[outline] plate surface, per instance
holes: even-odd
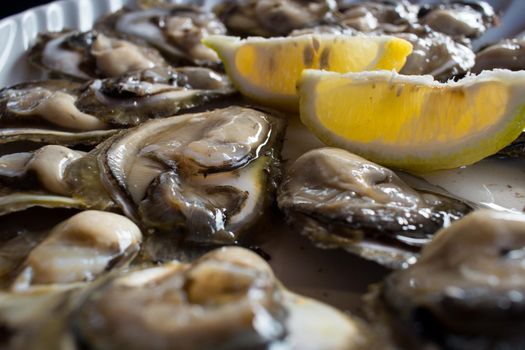
[[[338,250],[325,251],[313,247],[310,242],[287,228],[282,219],[278,218],[267,224],[268,230],[272,230],[271,236],[276,237],[262,246],[271,256],[270,262],[276,274],[289,289],[319,299],[343,309],[354,310],[360,305],[360,295],[366,291],[369,284],[380,281],[388,271],[377,265]],[[19,82],[43,78],[43,73],[27,64],[26,54],[40,31],[57,31],[67,27],[87,31],[98,17],[117,10],[132,0],[63,0],[35,8],[0,21],[0,88]],[[455,195],[477,202],[491,203],[522,211],[525,206],[525,161],[517,161],[489,159],[469,167],[423,175],[429,182],[441,186]],[[523,17],[525,10],[525,0],[502,0],[500,1],[489,1],[497,11],[503,14],[500,26],[490,30],[480,39],[473,44],[478,47],[505,37],[514,37],[525,31],[525,21]],[[309,149],[321,147],[321,143],[296,121],[292,121],[285,142],[283,156],[289,162]],[[180,2],[198,3],[207,6],[212,6],[215,1],[193,1],[189,0]]]

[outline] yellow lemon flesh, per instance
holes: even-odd
[[[518,137],[525,125],[525,71],[515,72],[504,70],[486,71],[477,76],[469,76],[457,82],[441,83],[434,81],[431,76],[405,76],[385,71],[341,74],[310,70],[305,70],[302,75],[299,88],[301,121],[319,138],[326,144],[346,149],[377,163],[396,168],[419,172],[453,168],[474,163],[497,152]]]
[[[400,70],[403,66],[412,49],[411,44],[405,40],[388,36],[368,36],[364,35],[350,36],[320,34],[281,38],[250,38],[243,40],[237,37],[214,35],[206,37],[203,42],[217,52],[221,59],[230,78],[242,94],[262,104],[293,111],[298,111],[298,99],[296,86],[303,70],[309,68],[340,72],[355,72],[369,70]]]

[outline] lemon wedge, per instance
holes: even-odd
[[[353,72],[382,69],[391,70],[399,70],[403,67],[407,56],[412,52],[412,45],[407,41],[389,36],[369,36],[365,35],[347,36],[325,34],[265,39],[256,37],[243,40],[237,37],[217,35],[207,36],[202,42],[216,51],[221,59],[230,78],[240,92],[249,98],[259,103],[287,110],[298,111],[298,99],[296,86],[303,70],[309,68],[320,69],[339,72]]]
[[[430,76],[406,76],[386,71],[341,74],[311,70],[305,70],[300,81],[300,109],[301,121],[324,143],[349,150],[377,163],[396,168],[419,172],[454,168],[473,163],[495,153],[513,141],[525,127],[525,71],[515,72],[504,70],[485,71],[477,76],[469,76],[457,82],[438,83]]]

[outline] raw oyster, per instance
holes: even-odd
[[[522,349],[525,345],[525,337],[522,330],[525,325],[524,301],[525,297],[524,263],[525,239],[525,216],[520,213],[504,213],[484,210],[475,212],[438,233],[433,241],[424,249],[418,262],[405,270],[395,272],[387,278],[379,293],[375,308],[375,316],[381,314],[392,328],[392,332],[398,337],[404,349],[436,348],[456,350],[479,349]]]
[[[18,291],[27,289],[34,285],[71,283],[89,281],[111,268],[125,266],[134,258],[138,251],[142,240],[141,230],[131,221],[125,217],[117,214],[105,212],[88,210],[75,215],[53,228],[48,237],[35,247],[28,255],[17,278],[12,287]]]
[[[144,42],[155,47],[163,53],[170,62],[178,65],[186,63],[197,65],[216,66],[220,63],[219,57],[213,50],[208,48],[201,43],[203,37],[214,34],[225,34],[226,30],[223,24],[212,13],[195,6],[187,5],[172,5],[143,10],[135,10],[127,8],[102,18],[95,24],[95,28],[102,32],[140,42]]]
[[[525,70],[525,38],[519,39],[506,39],[493,45],[491,45],[483,49],[476,54],[476,63],[472,70],[475,73],[479,73],[483,70],[490,70],[498,68],[512,70]]]
[[[240,35],[281,36],[289,34],[292,30],[312,27],[321,24],[331,13],[335,8],[335,3],[331,0],[226,0],[214,9],[218,16],[225,24],[229,31],[235,34]]]
[[[278,191],[278,204],[290,223],[308,237],[317,245],[324,248],[342,248],[391,267],[399,267],[414,260],[421,248],[430,241],[437,230],[470,211],[470,207],[459,201],[436,194],[419,192],[411,188],[390,170],[343,150],[332,148],[324,148],[311,151],[298,158],[289,171]]]
[[[230,107],[209,112],[183,115],[175,117],[149,121],[101,144],[94,154],[98,165],[87,163],[89,167],[98,166],[106,189],[127,216],[149,228],[171,232],[181,232],[188,240],[209,243],[234,243],[239,235],[259,218],[274,187],[284,122],[260,111],[238,107]],[[85,172],[81,170],[76,172],[81,176]]]
[[[12,212],[24,210],[34,206],[72,208],[83,208],[87,205],[80,199],[72,198],[73,190],[67,182],[65,172],[69,165],[83,156],[84,152],[72,150],[62,146],[54,145],[49,145],[32,152],[24,152],[9,154],[0,157],[0,215],[4,215]]]
[[[196,67],[183,67],[174,69],[168,69],[160,68],[131,73],[119,77],[93,81],[79,96],[76,105],[80,110],[114,126],[124,126],[137,125],[149,119],[171,116],[182,110],[191,108],[221,97],[229,96],[234,91],[227,77],[208,68]]]
[[[385,349],[378,337],[361,321],[350,318],[323,304],[291,294],[281,287],[266,262],[252,252],[239,248],[224,248],[210,252],[191,265],[174,262],[148,269],[138,270],[119,277],[95,291],[72,316],[72,327],[81,343],[90,348],[119,349],[165,349],[176,343],[178,349],[284,349],[289,350],[328,349]]]
[[[399,1],[383,0],[385,1],[366,1],[362,2],[344,1],[339,1],[339,13],[336,17],[336,21],[343,26],[353,28],[361,32],[370,32],[374,31],[386,33],[405,32],[417,21],[418,6],[417,6],[405,0]]]
[[[413,46],[413,51],[408,57],[406,63],[401,71],[402,74],[413,75],[423,75],[427,74],[432,75],[437,79],[441,81],[447,81],[452,78],[464,75],[474,66],[476,57],[472,50],[464,44],[454,41],[449,36],[420,27],[419,29],[413,28],[410,33],[399,33],[394,35],[410,42]]]
[[[181,110],[190,108],[233,93],[233,89],[225,76],[206,68],[194,67],[183,67],[175,69],[158,68],[130,73],[119,77],[93,81],[83,85],[60,80],[24,83],[0,91],[0,120],[4,128],[0,128],[0,143],[28,140],[64,144],[73,144],[77,143],[90,144],[97,143],[106,137],[118,131],[113,129],[136,125],[148,119],[172,116]]]
[[[81,32],[69,30],[40,34],[37,43],[30,51],[29,58],[32,63],[56,75],[81,80],[86,80],[96,78],[116,77],[129,72],[157,67],[164,67],[168,65],[159,53],[153,48],[138,45],[124,40],[112,38],[94,31]]]
[[[462,0],[452,0],[442,4],[428,5],[423,5],[420,9],[418,15],[420,24],[428,26],[435,31],[443,33],[461,41],[466,38],[470,39],[479,37],[489,28],[498,23],[498,18],[495,14],[493,9],[486,1]]]

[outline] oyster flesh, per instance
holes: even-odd
[[[472,70],[475,73],[479,73],[484,70],[490,70],[498,68],[512,70],[525,70],[525,37],[520,39],[506,39],[493,45],[491,45],[483,49],[476,54],[476,63]]]
[[[62,80],[55,80],[20,84],[0,91],[0,120],[3,128],[0,128],[0,143],[28,140],[64,144],[86,143],[91,145],[118,131],[113,129],[136,125],[148,119],[171,116],[182,110],[194,107],[215,99],[231,95],[234,90],[226,77],[207,68],[195,67],[182,67],[177,69],[165,68],[149,69],[126,74],[119,77],[92,81],[86,84],[73,83]]]
[[[323,23],[330,15],[335,8],[335,2],[332,0],[226,0],[217,6],[214,10],[218,16],[225,24],[229,31],[237,35],[247,36],[252,35],[263,36],[267,37],[288,35],[292,30],[312,27]]]
[[[361,2],[347,1],[339,1],[339,13],[335,18],[338,23],[346,27],[353,28],[361,32],[379,32],[388,33],[405,32],[417,22],[418,6],[411,3],[405,0],[397,1],[385,0],[383,1],[365,1]]]
[[[498,23],[498,18],[495,14],[493,8],[486,1],[466,0],[454,0],[439,4],[423,5],[420,9],[418,15],[420,24],[428,26],[435,31],[451,36],[457,40],[471,39],[480,37],[487,29]]]
[[[173,262],[157,267],[130,272],[95,290],[72,316],[72,327],[80,342],[90,348],[119,349],[165,349],[176,343],[178,349],[284,349],[289,350],[330,349],[385,349],[370,328],[357,319],[352,319],[323,304],[297,296],[283,289],[276,279],[267,263],[254,253],[241,248],[223,248],[208,253],[190,265]],[[334,336],[327,336],[327,331]]]
[[[239,232],[244,231],[258,219],[266,206],[267,201],[275,186],[274,179],[277,174],[279,151],[284,122],[265,113],[250,108],[230,107],[209,112],[183,115],[175,117],[149,121],[101,144],[93,154],[96,158],[105,187],[127,216],[149,228],[171,232],[181,232],[191,241],[210,243],[234,243],[238,237]]]
[[[226,30],[223,24],[217,19],[213,13],[204,10],[196,6],[186,5],[172,5],[142,10],[126,8],[102,18],[95,23],[95,28],[101,32],[131,40],[146,43],[156,48],[172,63],[177,65],[186,64],[213,66],[220,64],[220,59],[213,50],[203,45],[201,41],[204,37],[214,34],[225,34]]]
[[[475,53],[467,46],[454,40],[448,36],[440,33],[428,30],[428,28],[421,27],[418,29],[414,29],[408,33],[399,33],[394,35],[410,42],[413,46],[413,50],[402,69],[400,74],[413,75],[432,75],[438,80],[445,82],[454,77],[460,77],[469,72],[475,63]]]
[[[5,215],[13,212],[22,211],[32,207],[92,209],[108,210],[114,208],[114,204],[102,184],[96,167],[88,162],[93,156],[84,152],[74,150],[58,145],[48,145],[34,151],[8,154],[0,157],[0,215]]]
[[[400,340],[405,349],[420,349],[431,344],[433,348],[457,350],[522,349],[525,345],[525,337],[522,331],[525,326],[525,278],[525,216],[520,213],[505,213],[480,209],[438,233],[433,241],[424,249],[418,262],[405,270],[395,272],[386,279],[380,291],[377,307]]]
[[[390,170],[343,150],[332,148],[324,148],[311,151],[298,158],[289,170],[278,192],[278,202],[280,209],[284,211],[288,222],[307,236],[317,245],[324,248],[342,248],[385,265],[397,268],[415,259],[420,249],[430,241],[436,231],[451,221],[458,219],[471,210],[467,205],[454,199],[431,193],[419,192],[411,188]]]
[[[75,215],[53,228],[47,237],[30,252],[23,265],[20,273],[11,287],[18,291],[25,290],[35,285],[52,284],[59,284],[90,281],[109,269],[121,266],[126,266],[138,253],[142,237],[140,229],[130,220],[123,216],[107,212],[87,210]]]
[[[169,65],[154,48],[138,45],[125,40],[112,38],[95,31],[80,32],[68,30],[40,34],[36,43],[29,53],[30,62],[50,72],[56,76],[70,78],[78,80],[87,80],[97,78],[116,77],[129,72],[157,67],[165,67]]]

